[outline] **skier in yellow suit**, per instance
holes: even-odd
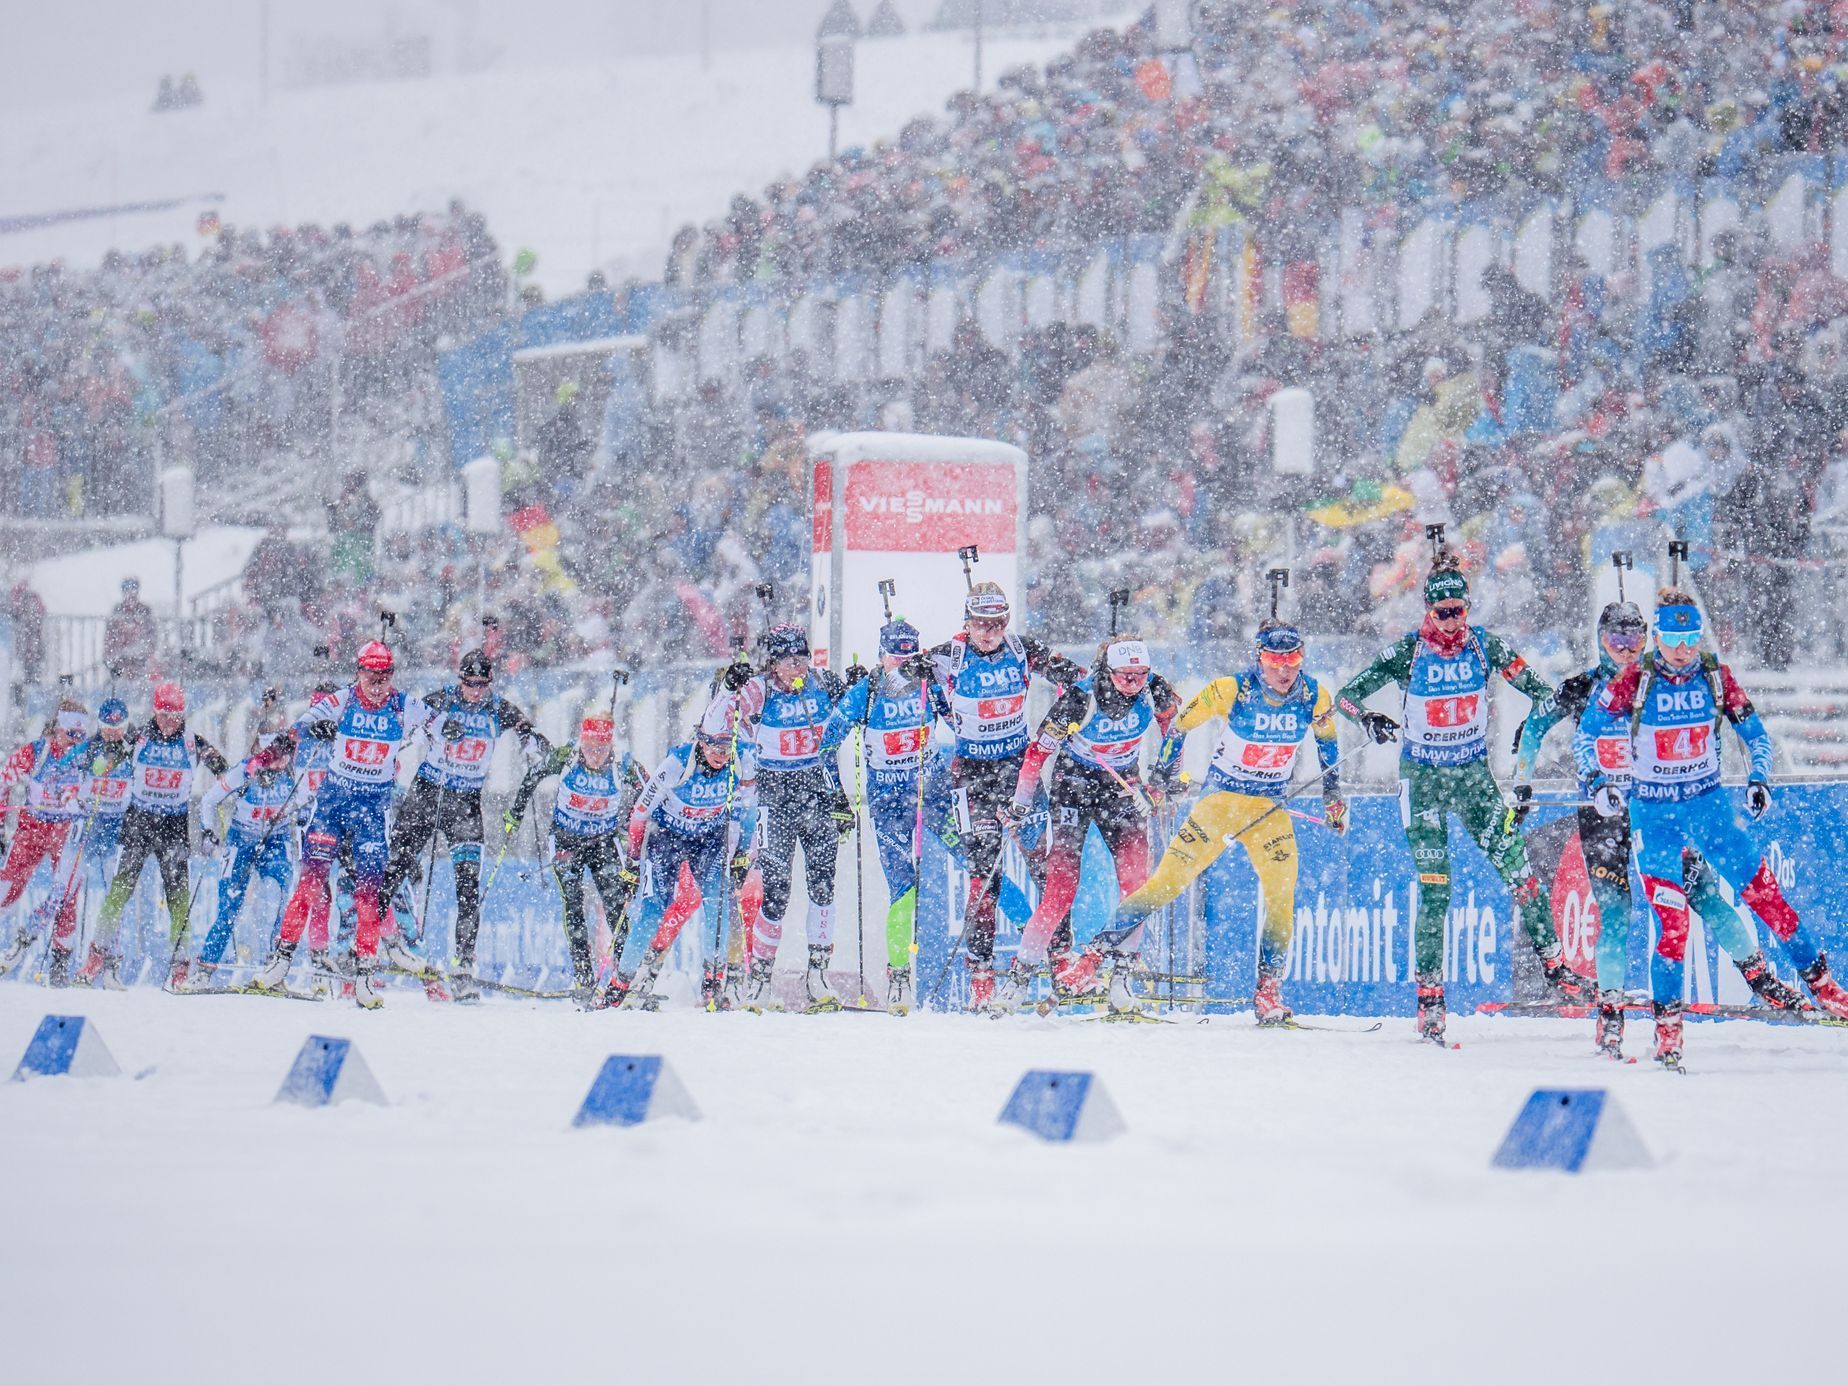
[[[1340,794],[1337,735],[1330,692],[1302,670],[1304,642],[1296,627],[1271,619],[1259,627],[1255,668],[1211,683],[1184,706],[1170,735],[1177,737],[1213,721],[1219,725],[1219,738],[1208,773],[1205,793],[1189,812],[1147,883],[1119,904],[1114,928],[1099,934],[1092,946],[1119,953],[1132,952],[1148,916],[1177,898],[1235,839],[1244,847],[1261,884],[1264,918],[1253,1007],[1260,1025],[1284,1025],[1292,1017],[1282,998],[1281,983],[1293,934],[1298,855],[1291,816],[1278,805],[1290,788],[1293,768],[1302,740],[1313,735],[1321,769],[1325,823],[1339,835],[1347,830],[1347,806]]]

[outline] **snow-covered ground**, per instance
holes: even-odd
[[[395,992],[383,1013],[266,1000],[60,993],[0,984],[0,1061],[12,1065],[47,1010],[89,1015],[130,1077],[0,1084],[0,1176],[11,1206],[0,1239],[0,1354],[10,1381],[561,1380],[977,1381],[1134,1373],[1136,1379],[1327,1382],[1608,1380],[1640,1370],[1688,1381],[1742,1379],[1779,1365],[1803,1379],[1828,1380],[1837,1352],[1832,1314],[1848,1285],[1836,1254],[1848,1120],[1848,1034],[1737,1022],[1690,1027],[1688,1078],[1594,1061],[1583,1023],[1461,1019],[1456,1053],[1418,1045],[1401,1019],[1375,1034],[1258,1033],[1244,1016],[1160,1027],[934,1017],[580,1014],[560,1004],[493,1001],[467,1011]],[[1612,1088],[1659,1161],[1651,1171],[1576,1177],[1493,1172],[1489,1157],[1529,1091],[1542,1084]],[[1047,1146],[994,1123],[1015,1079],[1032,1066],[1094,1069],[1127,1119],[1128,1134],[1096,1147]],[[705,1117],[629,1130],[571,1130],[570,1118],[609,1052],[666,1054]],[[310,1111],[270,1104],[297,1048],[315,1032],[354,1037],[392,1104]]]
[[[807,43],[714,53],[707,71],[695,55],[674,55],[274,93],[263,107],[254,87],[227,83],[196,110],[150,114],[151,87],[125,90],[115,99],[13,112],[0,125],[0,217],[188,198],[167,210],[125,212],[0,235],[0,266],[49,262],[95,263],[106,250],[176,243],[198,249],[197,218],[210,207],[233,226],[371,221],[419,209],[439,210],[458,195],[482,212],[504,248],[531,247],[540,257],[535,279],[553,296],[575,292],[597,266],[658,279],[670,237],[683,222],[722,217],[734,193],[758,194],[774,178],[801,173],[827,153],[828,111],[813,100],[815,49]],[[944,99],[971,83],[973,50],[964,35],[914,34],[856,45],[855,102],[841,111],[841,148],[893,136],[914,115],[942,115]],[[1074,34],[989,40],[983,56],[987,81],[1008,67],[1068,50]]]

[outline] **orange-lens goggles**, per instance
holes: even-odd
[[[1278,668],[1297,668],[1303,663],[1303,653],[1299,650],[1288,652],[1259,651],[1259,660],[1262,665]]]

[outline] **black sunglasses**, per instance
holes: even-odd
[[[1463,617],[1467,611],[1467,607],[1463,605],[1447,605],[1433,608],[1433,616],[1440,620],[1449,620]]]
[[[491,680],[484,678],[465,678],[461,680],[461,686],[469,688],[485,688],[490,686]]]

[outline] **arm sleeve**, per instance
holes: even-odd
[[[850,688],[833,706],[823,730],[822,749],[829,752],[841,745],[851,733],[854,726],[865,721],[868,715],[872,679],[869,677]]]
[[[241,791],[247,781],[247,772],[242,762],[221,773],[212,781],[200,803],[200,819],[202,824],[209,826],[216,811],[224,801]]]
[[[1532,780],[1545,736],[1560,722],[1568,717],[1582,719],[1588,703],[1592,684],[1588,676],[1580,675],[1564,681],[1551,704],[1534,706],[1522,724],[1517,746],[1516,779],[1522,781]]]
[[[201,761],[213,775],[224,775],[229,767],[229,762],[215,746],[201,735],[195,732],[192,736],[195,750]]]
[[[3,793],[16,783],[30,775],[35,760],[33,746],[30,742],[17,749],[0,770],[0,793]]]
[[[529,768],[516,791],[510,810],[516,818],[523,817],[530,800],[540,784],[545,778],[559,774],[568,766],[576,750],[571,746],[562,746],[553,750],[542,760]]]
[[[1084,678],[1086,670],[1065,656],[1056,652],[1037,638],[1023,636],[1022,641],[1027,657],[1027,666],[1030,672],[1038,673],[1064,689],[1068,689]]]
[[[538,732],[531,719],[523,709],[505,698],[499,700],[499,715],[502,726],[516,735],[524,748],[531,749],[536,746],[542,757],[552,750],[549,741]]]
[[[1334,719],[1333,697],[1326,686],[1319,686],[1313,707],[1311,725],[1323,781],[1323,794],[1328,797],[1339,797],[1340,783],[1338,765],[1340,754],[1337,726]]]
[[[1750,778],[1769,781],[1773,764],[1774,748],[1769,734],[1755,710],[1749,697],[1735,679],[1729,666],[1719,665],[1723,712],[1750,753]]]
[[[1416,633],[1410,633],[1385,650],[1344,685],[1335,696],[1335,706],[1341,714],[1356,722],[1362,717],[1366,698],[1390,683],[1404,684],[1409,678],[1413,652],[1417,638]]]

